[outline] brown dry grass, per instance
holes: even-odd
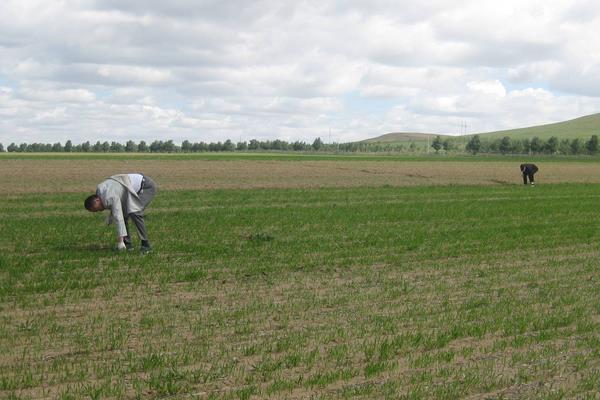
[[[0,161],[0,188],[2,193],[32,193],[81,192],[92,191],[97,183],[109,176],[117,173],[140,172],[153,177],[163,190],[194,189],[291,188],[378,186],[455,185],[501,185],[522,183],[517,161],[495,162],[459,162],[371,161],[278,161],[238,160],[234,161],[204,160],[143,160],[137,159],[91,160],[53,160],[9,159]],[[600,183],[600,164],[571,162],[540,164],[540,172],[535,176],[539,183]]]

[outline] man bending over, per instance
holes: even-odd
[[[143,212],[156,195],[157,187],[154,181],[150,177],[135,173],[131,174],[122,174],[114,175],[99,184],[95,194],[87,197],[84,203],[85,208],[92,213],[107,209],[111,211],[107,219],[108,224],[115,222],[117,233],[117,250],[133,250],[133,245],[128,225],[129,217],[134,221],[141,243],[140,251],[144,253],[150,251],[151,247],[148,239]]]
[[[525,185],[527,185],[529,178],[529,181],[531,185],[535,185],[534,180],[534,174],[538,171],[538,167],[534,164],[520,164],[520,169],[522,173],[523,180]]]

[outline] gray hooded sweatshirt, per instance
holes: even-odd
[[[119,236],[127,236],[127,230],[125,224],[125,217],[129,214],[139,212],[143,210],[143,206],[132,184],[129,174],[114,175],[102,182],[97,187],[96,193],[100,198],[105,208],[110,210],[110,214],[107,219],[107,225],[114,221]]]

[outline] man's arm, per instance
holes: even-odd
[[[117,231],[117,247],[119,250],[125,248],[124,237],[127,236],[127,230],[125,225],[123,213],[121,204],[120,199],[116,201],[112,202],[111,209],[111,214],[115,223]]]

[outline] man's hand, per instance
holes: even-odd
[[[118,237],[117,240],[117,244],[116,249],[119,251],[125,250],[126,248],[126,246],[124,242],[123,237]]]

